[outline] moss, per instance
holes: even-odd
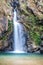
[[[8,22],[8,32],[11,31],[11,23],[9,19]]]

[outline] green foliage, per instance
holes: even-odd
[[[1,38],[3,41],[7,39],[7,36],[2,36]]]
[[[36,16],[34,16],[34,14],[27,12],[30,14],[28,16],[24,14],[27,14],[25,11],[21,11],[23,12],[21,13],[25,15],[26,19],[25,17],[26,21],[26,22],[25,26],[29,29],[28,30],[30,33],[31,40],[36,44],[34,45],[40,45],[41,42],[40,35],[41,30],[43,30],[43,26],[35,25],[39,22],[39,18]]]
[[[31,38],[35,43],[36,45],[40,45],[41,41],[39,32],[31,31],[30,34]]]
[[[39,20],[38,17],[37,17],[32,14],[31,13],[28,17],[28,19],[32,24],[36,24],[38,21]]]
[[[12,29],[13,25],[13,21],[8,20],[8,31],[9,33]]]
[[[33,41],[36,45],[40,45],[41,41],[40,37],[40,33],[43,28],[43,26],[39,26],[35,24],[37,24],[38,21],[39,23],[39,18],[38,17],[33,15],[34,14],[29,13],[31,14],[27,17],[27,21],[28,24],[27,24],[25,25],[28,25],[29,28],[31,29],[27,31],[31,32],[30,33],[30,36]],[[28,23],[29,24],[29,22],[30,24],[29,26]]]

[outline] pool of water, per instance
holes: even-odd
[[[43,54],[33,53],[6,53],[2,52],[1,54],[0,52],[0,56],[25,56],[23,57],[30,56],[28,57],[34,56],[43,57]]]
[[[43,65],[43,55],[41,54],[28,53],[0,53],[0,65]]]

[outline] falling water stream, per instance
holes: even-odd
[[[14,9],[14,16],[13,20],[14,30],[14,52],[17,53],[25,53],[25,48],[26,50],[25,45],[25,40],[26,42],[25,38],[25,34],[24,27],[21,23],[18,22],[17,17],[17,11],[18,10]]]

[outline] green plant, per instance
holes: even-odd
[[[36,45],[40,45],[41,42],[40,35],[38,32],[32,31],[31,30],[30,35],[31,37],[33,41],[34,41]]]
[[[9,20],[8,21],[8,32],[10,32],[13,26],[13,22]]]

